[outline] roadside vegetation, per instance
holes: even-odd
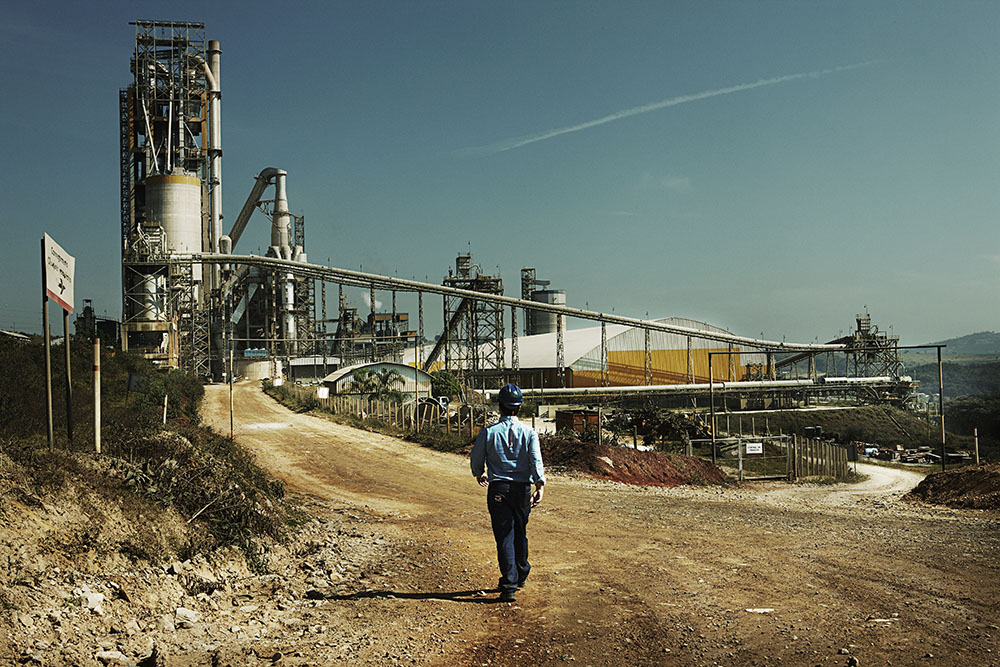
[[[59,535],[62,548],[71,551],[110,550],[132,558],[156,562],[174,558],[185,559],[226,546],[240,547],[252,568],[263,568],[262,553],[268,540],[281,539],[287,527],[301,516],[284,499],[283,485],[270,479],[254,462],[253,456],[228,439],[199,425],[198,411],[204,392],[200,381],[183,371],[160,372],[141,358],[108,348],[102,352],[102,453],[94,453],[93,394],[90,340],[78,336],[71,341],[72,360],[74,435],[72,444],[67,435],[62,348],[53,349],[53,398],[55,443],[51,449],[47,442],[43,344],[40,339],[25,343],[0,339],[0,489],[0,515],[13,509],[11,502],[59,505],[86,499],[79,511],[90,518],[89,526],[72,535]],[[112,509],[122,526],[114,527],[104,520]],[[166,425],[163,421],[164,396],[167,404]]]
[[[361,416],[351,413],[335,413],[328,410],[313,392],[305,392],[284,384],[277,386],[266,380],[263,384],[263,391],[286,407],[300,413],[309,412],[339,424],[403,439],[441,452],[457,452],[470,445],[472,441],[467,435],[459,435],[435,429],[427,429],[419,431],[397,427],[385,420],[372,416]]]

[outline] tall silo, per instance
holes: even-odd
[[[169,255],[175,254],[198,253],[203,252],[202,211],[202,185],[199,176],[195,174],[170,174],[149,176],[144,180],[146,200],[145,208],[147,224],[158,225],[163,230],[163,251]],[[192,279],[196,282],[202,281],[202,266],[195,263],[192,267]]]
[[[185,368],[207,375],[210,356],[208,291],[216,285],[213,272],[183,256],[216,249],[221,223],[221,150],[219,124],[219,42],[212,41],[206,46],[204,23],[140,20],[133,23],[136,31],[135,50],[130,62],[134,81],[120,92],[123,346],[157,363]]]
[[[554,333],[557,329],[557,318],[561,318],[563,331],[566,329],[566,316],[542,311],[533,311],[530,320],[530,328],[527,335]],[[536,290],[531,293],[531,301],[552,305],[566,306],[566,292],[562,290]]]

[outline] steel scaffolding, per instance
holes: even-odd
[[[498,303],[460,297],[444,296],[444,320],[446,324],[444,348],[446,369],[455,374],[461,381],[498,386],[501,380],[500,374],[504,367],[504,334],[503,307]],[[503,295],[502,278],[481,273],[478,266],[472,264],[472,254],[459,254],[456,260],[456,270],[443,280],[443,286],[493,295]]]

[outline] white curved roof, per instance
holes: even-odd
[[[518,336],[518,352],[519,366],[524,369],[539,368],[554,368],[556,364],[556,352],[557,334],[554,332],[529,336]],[[563,338],[565,367],[570,367],[587,357],[599,355],[601,340],[601,326],[565,330]],[[644,346],[645,331],[627,325],[609,324],[606,328],[608,350],[641,350]],[[685,349],[687,345],[687,336],[656,331],[650,331],[650,349]],[[667,317],[649,321],[717,333],[732,333],[727,330],[707,323],[680,317]],[[692,347],[696,349],[725,347],[724,343],[699,338],[692,336]],[[504,340],[504,363],[508,366],[512,365],[512,341],[509,337]],[[403,363],[412,363],[414,354],[413,349],[403,352]],[[423,347],[422,355],[425,359],[433,345]],[[593,365],[585,360],[582,365]]]
[[[550,368],[556,366],[556,341],[557,333],[518,337],[519,366],[523,368]],[[599,351],[601,343],[601,326],[564,331],[564,362],[567,367],[572,366],[595,350]],[[632,326],[614,324],[606,326],[607,345],[609,350],[643,349],[645,332]],[[686,336],[655,331],[650,331],[651,349],[683,349],[686,345]],[[718,333],[731,333],[724,329],[706,323],[685,318],[667,317],[650,321]],[[717,347],[723,344],[692,337],[692,344],[695,349],[708,346]],[[511,338],[505,339],[505,362],[511,363]]]

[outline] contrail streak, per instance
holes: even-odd
[[[508,140],[485,146],[467,148],[460,152],[472,154],[484,154],[489,155],[511,150],[566,134],[577,132],[625,118],[691,102],[784,83],[801,79],[816,78],[831,74],[869,66],[880,61],[868,61],[823,70],[785,75],[722,88],[679,96],[623,110],[589,121],[536,134]]]

